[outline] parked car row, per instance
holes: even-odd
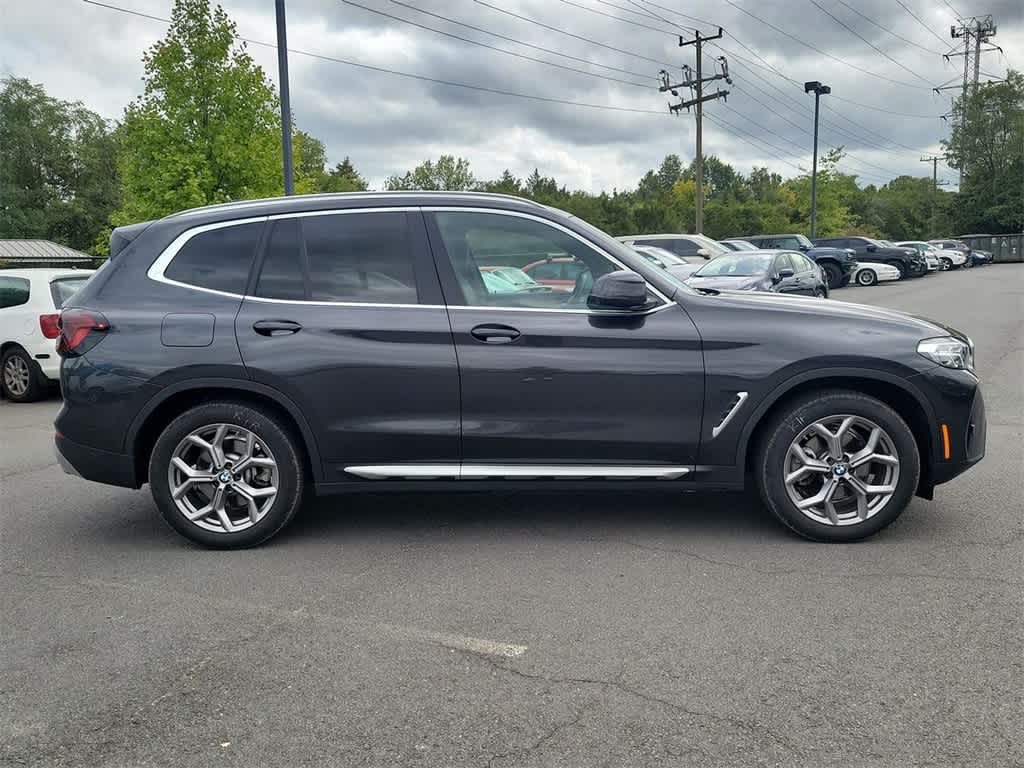
[[[813,241],[798,233],[753,235],[715,241],[702,235],[686,234],[656,234],[623,236],[618,239],[661,268],[692,285],[718,289],[749,290],[827,296],[829,291],[854,283],[860,286],[870,286],[878,283],[920,277],[930,273],[991,262],[991,254],[972,250],[961,241],[949,240],[895,242],[859,236],[818,238]]]

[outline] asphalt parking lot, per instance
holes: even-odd
[[[988,454],[982,465],[939,489],[934,502],[915,499],[899,521],[868,542],[847,546],[809,544],[787,533],[753,502],[740,495],[384,495],[332,498],[318,503],[269,546],[243,552],[210,552],[192,547],[162,524],[148,495],[65,477],[52,457],[52,425],[59,401],[0,406],[0,764],[52,766],[815,766],[1020,766],[1024,753],[1024,265],[999,265],[900,283],[837,291],[835,298],[906,309],[962,328],[976,341],[988,412]]]

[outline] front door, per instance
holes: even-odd
[[[650,310],[634,314],[589,312],[586,301],[595,278],[623,267],[579,234],[543,217],[501,211],[436,209],[428,214],[428,228],[449,309],[461,374],[463,478],[490,476],[562,477],[591,473],[589,467],[605,468],[597,476],[679,477],[684,473],[673,470],[696,463],[703,406],[703,365],[698,333],[682,307],[652,293]],[[531,290],[493,292],[481,277],[480,264],[518,266],[537,259],[537,254],[557,254],[580,267],[573,291]]]
[[[457,467],[459,460],[459,380],[452,335],[419,210],[355,210],[274,217],[258,274],[235,320],[236,335],[246,369],[252,379],[281,391],[302,409],[318,443],[327,482],[389,475],[386,469],[373,474],[353,468],[399,466],[420,462],[434,462]]]

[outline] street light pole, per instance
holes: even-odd
[[[813,240],[816,236],[816,197],[817,175],[818,139],[819,117],[819,100],[821,95],[831,93],[830,87],[822,84],[816,80],[804,83],[805,93],[814,92],[815,98],[813,145],[812,178],[811,205],[810,236]]]
[[[286,20],[285,11],[285,0],[275,0],[276,12],[277,39],[282,140],[284,184],[285,195],[294,195],[294,184],[290,101],[287,50]]]

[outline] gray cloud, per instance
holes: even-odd
[[[676,36],[694,23],[640,0],[511,0],[486,2],[625,51],[618,52],[517,20],[469,0],[407,0],[411,5],[539,46],[637,74],[629,75],[526,48],[426,16],[384,0],[357,0],[362,4],[454,34],[601,75],[647,83],[646,89],[528,61],[422,30],[333,0],[289,0],[289,47],[435,78],[558,99],[660,112],[656,114],[618,112],[529,100],[410,79],[296,55],[291,56],[293,109],[299,126],[324,140],[332,162],[348,154],[374,184],[443,151],[468,157],[478,178],[496,177],[506,167],[523,177],[535,167],[572,187],[594,190],[630,187],[669,151],[693,158],[693,117],[670,118],[666,98],[654,88],[659,67],[693,62],[693,48],[678,48]],[[949,94],[938,96],[912,74],[890,62],[806,0],[735,1],[797,40],[775,31],[729,4],[704,0],[681,6],[671,0],[652,1],[724,26],[729,35],[717,46],[707,45],[705,67],[726,50],[735,84],[727,102],[708,105],[704,152],[720,156],[746,173],[756,163],[790,176],[810,163],[811,102],[799,86],[764,68],[761,59],[795,81],[817,79],[832,85],[821,133],[824,145],[844,145],[850,153],[845,170],[860,174],[864,183],[879,183],[900,173],[926,174],[918,155],[935,150],[948,127],[937,118],[949,108]],[[114,120],[141,88],[141,51],[164,34],[165,25],[70,0],[0,0],[0,71],[41,82],[55,96],[79,100]],[[874,27],[835,0],[816,1],[868,40],[934,85],[958,77],[958,66],[896,38],[884,29],[938,51],[944,44],[890,0],[849,0],[850,5],[879,24]],[[272,7],[262,0],[222,0],[243,36],[270,42],[275,38]],[[1024,44],[1024,14],[1015,0],[988,3],[1000,27],[996,41],[1012,54]],[[953,16],[945,4],[910,0],[906,3],[944,41]],[[112,4],[159,16],[168,16],[171,0],[112,0]],[[274,50],[250,45],[254,57],[276,81]],[[986,58],[983,69],[1002,75],[1008,62],[995,52]],[[852,103],[934,117],[921,119],[885,114]],[[662,30],[654,31],[581,9],[578,5]],[[855,67],[912,85],[905,87],[859,71]],[[798,42],[802,41],[844,61],[830,59]]]

